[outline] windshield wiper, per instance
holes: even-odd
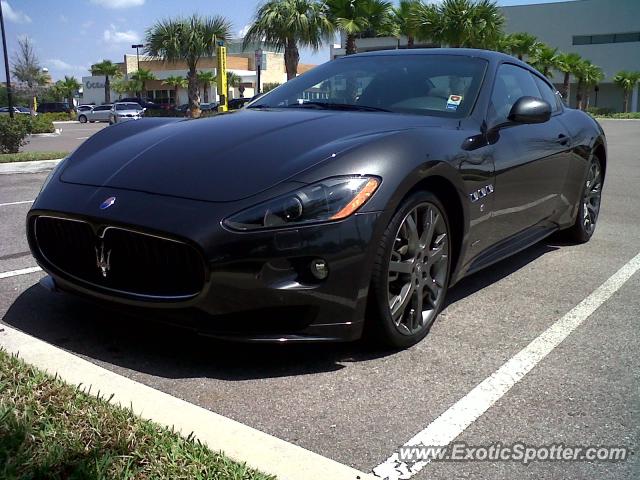
[[[338,103],[311,101],[298,104],[289,105],[285,108],[310,108],[334,110],[357,111],[391,112],[389,110],[377,107],[363,105]]]

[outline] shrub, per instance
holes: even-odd
[[[0,116],[0,153],[18,153],[20,147],[27,143],[25,139],[30,132],[30,123],[28,118],[21,118],[17,117],[12,119],[8,116]]]
[[[51,112],[49,113],[42,113],[38,115],[38,118],[42,118],[41,117],[50,121],[61,121],[76,120],[76,113],[66,113],[62,112],[56,113]]]
[[[281,85],[280,83],[274,82],[269,83],[268,81],[268,83],[264,83],[262,87],[262,93],[266,93],[272,90]]]
[[[29,123],[29,134],[46,133],[51,133],[55,132],[55,128],[51,120],[43,115],[34,116],[28,117]]]
[[[612,113],[615,111],[611,108],[605,107],[589,107],[585,110],[592,115],[607,115]]]

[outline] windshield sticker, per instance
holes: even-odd
[[[446,108],[450,110],[457,110],[457,109],[461,102],[463,98],[462,96],[458,95],[450,95],[447,101]]]

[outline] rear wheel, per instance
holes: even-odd
[[[600,208],[603,182],[602,162],[593,154],[590,162],[577,216],[574,225],[568,229],[563,233],[568,240],[578,243],[584,243],[590,240],[595,230]]]
[[[81,123],[86,123],[87,121],[87,117],[85,115],[81,115],[78,117],[78,121]]]
[[[437,198],[429,192],[419,192],[406,199],[388,225],[377,253],[372,278],[372,292],[374,309],[371,328],[381,344],[392,347],[408,347],[420,341],[426,335],[443,305],[450,276],[450,229],[445,209]]]

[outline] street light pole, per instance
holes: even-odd
[[[137,67],[138,71],[140,69],[139,60],[139,48],[141,48],[145,45],[141,44],[135,44],[130,46],[132,47],[130,48],[135,48],[136,50],[137,63]]]
[[[5,29],[1,1],[0,3],[0,22],[2,37],[3,48],[6,79],[6,83],[8,102],[9,114],[12,119],[14,116],[11,84],[10,77],[9,64],[7,51],[7,47],[5,33]]]

